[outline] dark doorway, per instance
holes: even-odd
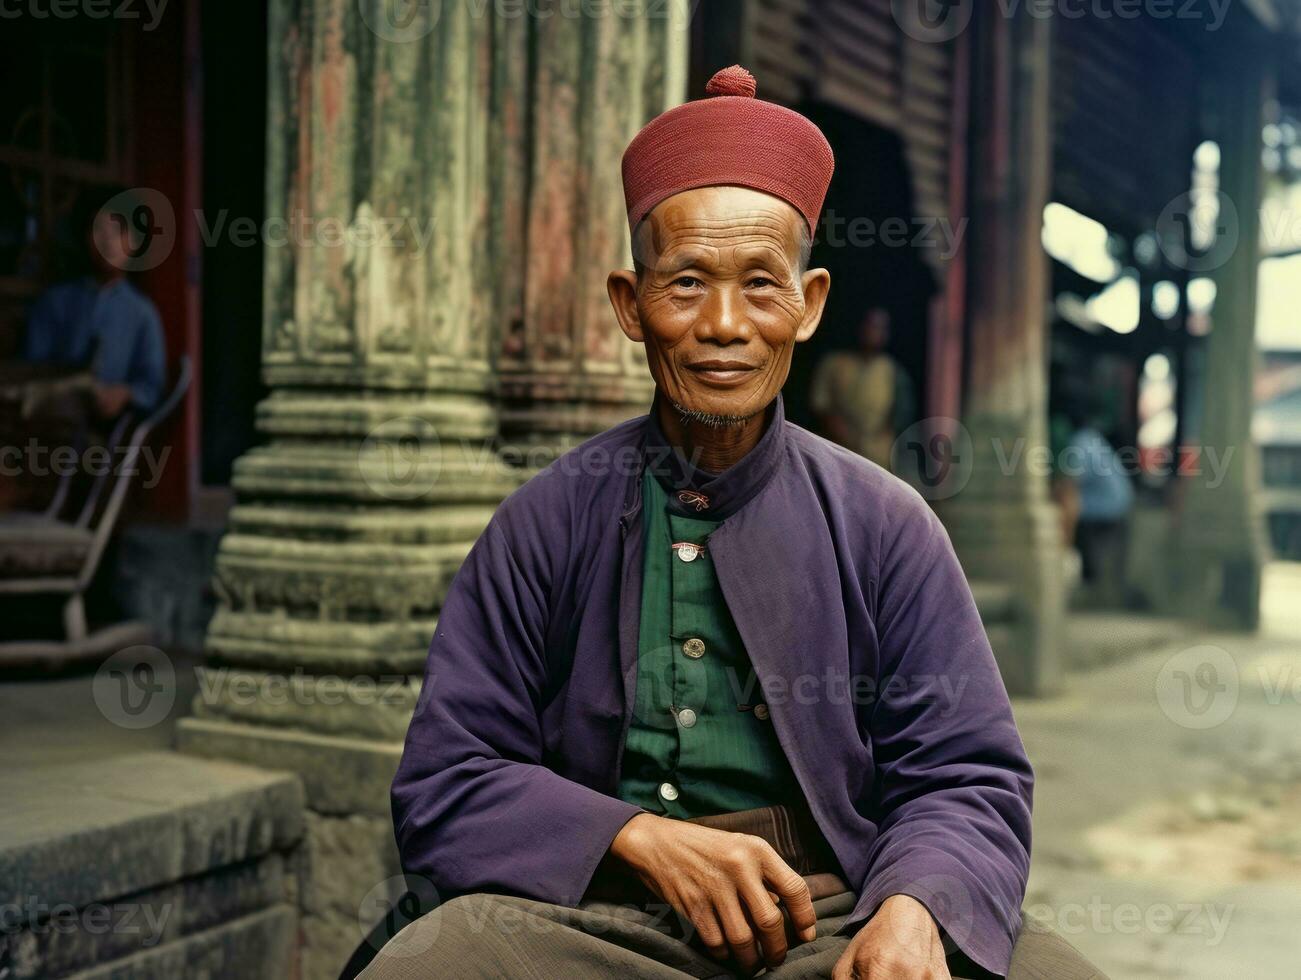
[[[836,166],[813,249],[811,267],[827,268],[833,278],[827,308],[817,333],[796,352],[785,394],[789,419],[807,427],[813,427],[808,407],[808,390],[813,369],[825,353],[856,348],[859,326],[869,310],[879,306],[890,312],[892,325],[888,352],[901,364],[911,380],[917,406],[925,405],[928,305],[937,290],[936,275],[923,259],[916,241],[927,232],[918,215],[903,144],[897,134],[836,107],[814,101],[798,108],[821,128],[835,152]]]

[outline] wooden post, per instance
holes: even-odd
[[[1050,104],[1050,19],[1029,16],[1024,10],[1010,16],[981,8],[976,11],[971,128],[975,137],[972,157],[968,254],[968,307],[967,374],[962,422],[971,438],[971,459],[957,464],[971,469],[965,487],[939,507],[968,577],[1010,589],[1011,626],[990,633],[1006,684],[1014,692],[1040,694],[1054,690],[1060,678],[1060,636],[1063,624],[1062,551],[1057,514],[1048,494],[1048,476],[1037,462],[1047,444],[1047,321],[1049,265],[1041,244],[1042,212],[1049,199],[1052,160]]]
[[[1197,446],[1185,447],[1182,468],[1183,500],[1177,516],[1176,541],[1171,568],[1176,610],[1216,627],[1254,629],[1259,623],[1262,566],[1267,547],[1259,498],[1259,455],[1250,435],[1257,356],[1255,340],[1257,277],[1260,258],[1261,153],[1270,49],[1252,24],[1254,37],[1243,37],[1216,67],[1206,88],[1205,133],[1219,145],[1221,210],[1232,208],[1237,222],[1221,219],[1220,228],[1236,231],[1236,242],[1216,241],[1212,251],[1228,257],[1216,268],[1193,272],[1211,277],[1217,286],[1210,333],[1205,341]]]

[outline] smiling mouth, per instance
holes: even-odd
[[[688,369],[696,376],[709,383],[720,386],[730,386],[735,385],[747,379],[757,371],[757,367],[742,362],[730,361],[711,361],[688,365]]]

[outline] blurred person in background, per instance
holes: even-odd
[[[27,322],[25,361],[86,375],[87,407],[101,420],[112,420],[128,407],[147,413],[160,399],[165,381],[165,352],[161,319],[155,304],[128,280],[127,271],[140,246],[140,235],[116,208],[100,207],[83,216],[90,273],[50,288],[34,304]],[[107,193],[102,204],[120,197],[121,193]]]
[[[129,281],[127,272],[141,245],[141,235],[124,217],[124,191],[113,189],[101,192],[79,210],[88,272],[47,289],[34,303],[27,318],[23,361],[0,367],[0,409],[5,445],[22,448],[34,441],[46,451],[58,445],[84,446],[103,441],[113,423],[128,409],[147,414],[161,399],[166,378],[166,356],[160,315],[154,303]],[[6,473],[0,476],[0,511],[31,505],[50,482],[37,473]]]
[[[1061,470],[1074,481],[1078,490],[1078,517],[1075,530],[1075,544],[1081,556],[1083,581],[1087,589],[1086,600],[1092,605],[1111,607],[1123,605],[1126,593],[1125,576],[1129,520],[1134,503],[1134,487],[1121,459],[1103,432],[1096,415],[1086,403],[1070,412],[1074,430],[1063,454]]]
[[[1080,488],[1074,476],[1066,471],[1063,465],[1068,456],[1066,451],[1076,430],[1075,416],[1069,407],[1073,399],[1088,396],[1075,390],[1061,365],[1053,364],[1050,386],[1051,396],[1048,423],[1048,434],[1052,470],[1050,480],[1050,494],[1058,510],[1060,537],[1067,595],[1071,594],[1079,587],[1082,577],[1082,562],[1076,546],[1076,537],[1080,508]]]
[[[831,352],[824,356],[814,371],[809,394],[810,407],[827,437],[887,469],[891,469],[892,448],[897,435],[911,424],[915,414],[915,391],[907,372],[887,351],[890,337],[891,316],[883,307],[872,307],[861,322],[857,339],[860,345],[855,350]]]

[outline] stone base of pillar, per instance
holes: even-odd
[[[1262,518],[1251,513],[1243,500],[1236,503],[1206,499],[1216,491],[1205,490],[1190,499],[1179,519],[1180,531],[1176,534],[1170,570],[1171,612],[1215,628],[1253,630],[1259,626],[1262,572],[1267,551],[1266,537]]]
[[[1038,696],[1054,693],[1061,684],[1061,644],[1066,610],[1059,510],[1048,496],[1046,475],[1033,470],[1038,463],[1024,452],[1035,441],[1021,435],[1001,436],[996,433],[1024,432],[1024,425],[968,422],[973,447],[970,479],[958,494],[936,505],[969,580],[1003,584],[1008,590],[1008,614],[999,629],[989,634],[1007,688],[1014,694]]]
[[[418,393],[280,388],[259,406],[259,429],[270,441],[237,460],[233,483],[239,499],[217,553],[215,585],[219,603],[204,640],[208,664],[201,672],[192,715],[178,724],[178,746],[183,752],[296,773],[306,789],[308,880],[303,889],[302,980],[334,980],[357,946],[404,891],[391,821],[389,795],[439,610],[453,576],[501,500],[520,484],[520,474],[493,451],[497,413],[485,392],[473,391]]]
[[[232,760],[271,770],[290,771],[302,777],[308,809],[323,814],[362,814],[390,818],[389,790],[402,750],[402,741],[381,742],[355,738],[325,736],[301,730],[224,722],[197,717],[181,719],[177,727],[177,750],[207,758]]]
[[[503,371],[499,384],[501,395],[499,452],[505,461],[532,473],[577,444],[621,422],[647,412],[654,394],[654,382],[648,375],[644,378],[615,374],[606,379],[588,375],[533,373]]]
[[[963,497],[962,503],[947,505],[940,511],[968,579],[1003,583],[1010,588],[1010,614],[1004,628],[989,634],[1005,683],[1012,694],[1040,696],[1056,692],[1061,682],[1061,642],[1065,612],[1062,551],[1059,541],[1059,514],[1051,502],[1012,501]]]

